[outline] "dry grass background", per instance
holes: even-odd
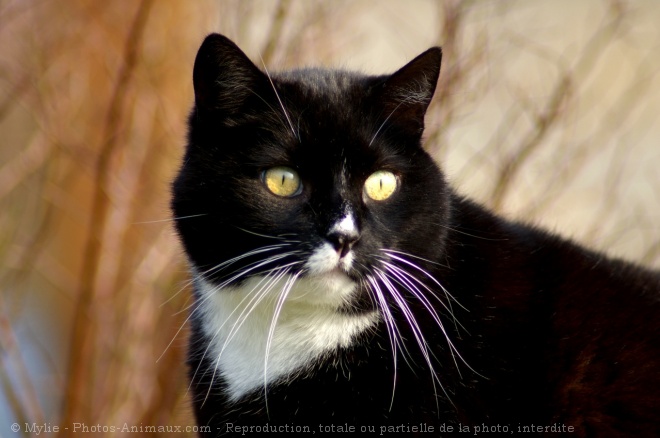
[[[506,215],[545,225],[612,253],[660,267],[660,144],[659,11],[654,1],[412,1],[199,1],[153,0],[100,2],[94,1],[0,0],[0,436],[10,435],[11,423],[37,422],[69,427],[76,422],[91,425],[190,425],[183,365],[186,331],[176,334],[186,319],[185,263],[168,218],[168,185],[177,168],[185,140],[185,118],[192,102],[191,69],[197,47],[208,32],[219,31],[233,38],[254,60],[261,56],[270,69],[309,64],[338,65],[373,72],[391,71],[429,46],[438,43],[445,49],[439,90],[428,117],[427,147],[442,163],[458,188]]]

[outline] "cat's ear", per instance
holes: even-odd
[[[384,115],[389,121],[407,129],[412,133],[421,134],[424,128],[424,116],[434,94],[440,71],[442,52],[440,47],[433,47],[424,52],[387,78],[383,84],[381,99],[385,110]]]
[[[196,105],[198,109],[218,110],[231,114],[239,110],[244,102],[254,94],[256,90],[263,85],[267,78],[240,49],[237,45],[223,35],[211,34],[203,42],[196,56],[193,73],[193,79]]]

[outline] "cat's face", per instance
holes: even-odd
[[[440,171],[420,145],[425,110],[430,102],[439,72],[440,50],[431,49],[391,76],[370,76],[326,70],[300,70],[271,76],[261,72],[233,43],[221,36],[208,37],[197,56],[194,74],[196,105],[190,119],[189,145],[182,169],[175,183],[173,205],[178,229],[197,274],[217,286],[234,286],[263,274],[293,276],[297,279],[311,279],[320,292],[291,290],[310,300],[339,304],[358,298],[359,290],[369,290],[369,282],[385,274],[395,281],[399,275],[392,264],[407,272],[415,270],[405,262],[423,265],[422,259],[438,260],[443,250],[443,228],[449,213],[445,203],[448,194]]]

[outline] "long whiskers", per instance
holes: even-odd
[[[451,341],[448,334],[442,325],[441,320],[434,307],[422,291],[415,284],[420,286],[439,302],[444,309],[448,311],[454,323],[457,332],[461,329],[469,334],[467,330],[458,320],[455,315],[451,306],[451,300],[467,312],[470,310],[464,306],[452,295],[445,288],[433,275],[416,264],[399,256],[393,258],[421,272],[435,284],[439,286],[447,298],[447,303],[440,299],[434,291],[422,281],[402,267],[386,261],[383,262],[389,272],[403,282],[402,286],[417,298],[432,315],[434,320],[441,330],[447,341],[458,372],[460,372],[456,358],[457,356],[465,366],[473,372],[481,377],[486,378],[473,368],[467,362],[460,354]],[[392,256],[392,250],[382,250]],[[409,253],[397,252],[402,255],[411,256]]]
[[[377,268],[376,274],[385,286],[403,314],[410,327],[431,375],[431,380],[436,396],[436,402],[438,404],[436,382],[445,394],[449,398],[434,368],[431,358],[430,348],[418,323],[413,313],[405,300],[391,282],[387,275],[381,270]]]
[[[449,351],[460,377],[461,373],[457,360],[457,356],[468,368],[472,369],[463,358],[458,351],[451,340],[444,326],[440,317],[435,309],[427,298],[423,293],[411,280],[419,281],[407,272],[391,264],[386,264],[386,277],[401,286],[415,297],[423,306],[430,315],[444,336],[449,347]],[[455,324],[460,326],[460,324],[452,314]],[[404,311],[407,317],[409,315],[408,311]],[[410,314],[414,320],[414,314]],[[425,342],[425,349],[427,345]]]
[[[406,347],[395,321],[383,292],[377,280],[372,275],[366,276],[367,284],[375,296],[377,305],[381,310],[391,347],[393,358],[393,374],[392,395],[389,409],[391,410],[393,406],[398,372],[398,352],[400,348],[406,351]],[[404,360],[407,360],[408,354],[404,354]]]
[[[174,296],[175,296],[191,284],[201,281],[209,274],[232,264],[241,259],[251,256],[282,248],[281,244],[272,246],[264,247],[248,252],[219,264],[208,270],[197,274],[182,287]],[[245,276],[250,272],[280,259],[296,253],[295,251],[291,251],[253,263],[239,271],[234,271],[235,275],[219,284],[214,290],[219,290],[228,285],[233,281]],[[194,305],[194,308],[180,326],[164,350],[156,361],[157,362],[163,357],[190,319],[202,308],[204,303],[211,297],[211,293],[206,296],[200,297],[191,304],[181,310],[176,314],[190,310]],[[170,297],[163,305],[174,298]]]
[[[371,146],[377,137],[380,132],[401,105],[408,101],[410,99],[404,99],[396,106],[384,120],[374,134],[372,138],[369,143],[369,146]]]
[[[369,270],[373,273],[365,276],[366,284],[374,297],[383,318],[391,346],[394,364],[394,380],[391,408],[393,403],[396,384],[397,362],[398,353],[403,352],[403,359],[407,362],[413,358],[407,348],[390,306],[398,308],[403,319],[410,328],[410,332],[415,340],[430,375],[436,398],[438,404],[437,390],[440,389],[451,404],[451,399],[435,368],[438,359],[433,347],[429,343],[413,309],[411,299],[418,302],[439,329],[446,341],[449,352],[460,377],[459,361],[474,373],[480,375],[466,361],[458,351],[444,325],[438,309],[444,309],[453,321],[456,332],[468,330],[457,320],[452,304],[456,304],[465,311],[469,311],[427,270],[410,259],[415,259],[441,266],[441,264],[415,255],[396,250],[381,249],[379,254],[374,255],[380,262],[380,266]]]
[[[410,255],[405,253],[384,249],[381,250],[387,254],[390,258],[401,262],[413,268],[422,273],[440,288],[445,294],[449,300],[454,302],[466,311],[469,312],[469,310],[463,306],[454,296],[450,294],[442,284],[432,275],[427,271],[416,264],[410,261],[405,259],[396,253],[403,255]]]
[[[223,262],[203,272],[197,273],[173,296],[177,295],[191,284],[204,280],[209,275],[214,273],[248,257],[259,255],[271,251],[280,250],[289,245],[286,243],[275,245],[271,245],[258,248]],[[226,278],[212,290],[219,290],[229,285],[234,281],[246,277],[252,272],[267,265],[286,257],[296,254],[299,251],[290,251],[253,262],[229,274],[230,278]],[[194,310],[189,312],[188,316],[180,326],[156,362],[160,360],[169,349],[173,343],[190,319],[202,308],[204,303],[213,295],[209,294],[199,298],[192,303],[177,313],[190,310],[194,305]],[[170,301],[174,297],[170,297],[163,305]]]
[[[299,132],[296,131],[290,117],[276,88],[273,81],[271,76],[262,58],[261,60],[264,70],[277,99],[282,110],[288,123],[292,133],[294,137],[301,141],[300,137]]]
[[[287,239],[287,236],[290,236],[294,234],[283,234],[276,236],[267,235],[262,233],[259,233],[242,228],[243,227],[233,226],[236,228],[240,230],[249,234],[257,236],[266,238],[273,239],[281,240],[288,243],[300,243],[300,241],[298,240],[293,240]]]
[[[134,225],[151,224],[168,222],[172,222],[199,217],[206,216],[206,212],[202,214],[198,214],[178,217],[173,217],[165,219],[147,221],[135,222]]]
[[[215,266],[195,275],[189,280],[171,297],[161,304],[161,307],[166,304],[188,287],[196,282],[205,278],[212,274],[225,268],[245,258],[257,255],[262,253],[280,249],[289,245],[287,244],[275,245],[265,246],[245,253],[241,255],[225,261]],[[177,313],[177,314],[188,310],[194,303],[189,306],[187,306]],[[290,255],[297,252],[294,251],[286,254]],[[250,264],[260,263],[260,261]],[[230,275],[237,271],[233,271]],[[276,259],[271,261],[278,260]]]
[[[266,348],[264,360],[264,401],[267,415],[269,414],[268,403],[268,361],[274,336],[276,325],[285,302],[293,286],[302,272],[298,272],[288,278],[286,282],[282,288],[277,301],[267,337]]]
[[[300,264],[302,262],[294,262],[274,269],[272,273],[261,278],[257,284],[245,295],[213,335],[202,357],[202,361],[206,355],[210,346],[226,325],[233,319],[233,315],[240,309],[240,314],[235,319],[214,361],[213,372],[205,400],[207,399],[213,386],[213,382],[216,376],[220,360],[225,350],[237,334],[250,315],[270,293],[279,282],[283,278],[290,272],[293,267]],[[199,365],[195,372],[192,380],[194,380],[200,368]],[[242,304],[248,301],[246,305]]]

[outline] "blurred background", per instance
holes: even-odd
[[[168,208],[169,187],[184,149],[187,115],[193,102],[191,71],[197,48],[207,32],[226,33],[257,63],[261,57],[270,70],[309,65],[336,66],[372,73],[392,72],[431,45],[443,45],[444,55],[439,87],[427,119],[426,145],[459,190],[507,216],[542,225],[612,254],[660,268],[660,8],[655,0],[525,1],[340,0],[96,1],[0,0],[0,436],[14,436],[10,425],[37,422],[72,429],[73,422],[90,426],[191,425],[184,364],[188,294],[185,257],[174,233]]]

